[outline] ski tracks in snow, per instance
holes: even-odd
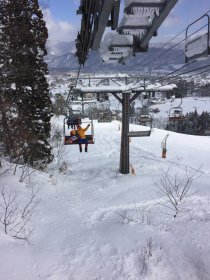
[[[173,225],[162,220],[156,206],[159,202],[158,198],[149,200],[148,195],[151,189],[154,194],[154,186],[148,188],[153,174],[156,178],[160,173],[160,167],[167,168],[168,165],[183,170],[187,167],[194,168],[179,158],[171,159],[162,159],[150,151],[131,146],[131,160],[137,170],[137,176],[130,175],[122,176],[118,174],[120,138],[118,131],[111,132],[107,129],[107,138],[105,134],[97,135],[95,144],[88,147],[88,153],[79,153],[77,149],[71,149],[71,147],[65,147],[67,159],[71,166],[72,173],[58,176],[56,194],[57,204],[63,204],[62,212],[64,221],[72,232],[69,236],[69,240],[61,234],[64,244],[60,244],[60,253],[39,279],[48,280],[135,280],[143,279],[148,280],[157,280],[161,274],[161,280],[207,280],[205,276],[207,271],[205,263],[201,260],[196,269],[196,259],[186,254],[186,247],[182,248],[177,240],[178,252],[170,251],[174,247],[173,243],[177,238]],[[147,272],[142,270],[143,254],[149,240],[152,240],[153,254],[146,262]],[[182,275],[180,269],[187,267],[187,271]],[[179,262],[179,269],[176,269],[177,257]],[[198,273],[203,268],[203,275]],[[65,207],[70,208],[65,213]],[[190,231],[190,226],[184,229]],[[131,178],[135,178],[135,184]],[[181,243],[181,235],[178,239]],[[134,196],[137,202],[133,201]],[[203,171],[204,175],[209,175]],[[203,214],[201,209],[199,213]],[[65,249],[62,247],[66,244]],[[177,227],[180,225],[175,223]],[[160,244],[164,243],[164,247]]]

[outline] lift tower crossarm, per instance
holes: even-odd
[[[122,103],[122,99],[115,93],[112,93],[115,98],[121,103]]]
[[[138,92],[134,94],[134,95],[130,100],[130,105],[141,93],[142,92]]]

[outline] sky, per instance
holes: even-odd
[[[74,41],[77,33],[79,29],[80,25],[81,16],[75,14],[79,6],[80,0],[42,0],[45,2],[47,1],[48,7],[45,11],[46,20],[49,32],[49,39],[51,40],[68,42],[69,41]],[[210,9],[210,5],[209,0],[179,0],[171,12],[158,31],[158,37],[155,38],[156,41],[167,41],[167,39],[176,35],[181,31],[186,28],[189,24],[198,18]],[[123,0],[120,1],[124,2]]]

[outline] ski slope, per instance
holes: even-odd
[[[5,280],[124,280],[144,279],[149,280],[206,280],[210,279],[210,180],[210,137],[205,137],[185,135],[155,129],[149,138],[132,138],[130,144],[130,162],[135,170],[135,175],[123,175],[118,172],[119,166],[120,145],[121,131],[119,122],[114,121],[110,123],[94,123],[95,133],[95,144],[88,147],[88,153],[80,153],[77,145],[65,146],[61,158],[58,159],[56,148],[54,161],[45,173],[33,173],[31,179],[39,189],[38,196],[39,202],[36,213],[33,217],[34,232],[31,238],[31,245],[13,239],[5,234],[0,227],[0,279]],[[196,174],[197,179],[193,181],[191,190],[193,194],[185,201],[185,212],[174,218],[170,211],[162,205],[163,200],[156,185],[163,174],[164,170],[181,177],[185,175],[186,169]],[[20,167],[14,177],[12,170],[0,176],[0,186],[15,189],[20,196],[20,202],[24,200],[27,195],[26,182],[19,183]],[[169,133],[167,144],[167,159],[161,159],[161,140]],[[62,130],[63,117],[52,119],[53,127]],[[58,166],[64,161],[68,164],[68,170],[63,174],[58,172]],[[144,129],[136,125],[130,125],[130,130]]]

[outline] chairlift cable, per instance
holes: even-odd
[[[155,58],[150,59],[148,63],[141,65],[141,67],[144,67],[150,64],[154,61],[158,59],[159,58],[173,49],[185,41],[185,38],[183,39],[179,42],[174,45],[173,47],[169,48],[165,51],[160,54],[160,55]],[[199,31],[208,25],[209,24],[206,24],[204,25],[191,34],[188,38],[192,36]],[[159,67],[158,65],[157,67]]]
[[[161,78],[163,78],[165,79],[157,79],[152,83],[146,84],[149,85],[153,85],[155,81],[161,82],[167,79],[167,80],[169,79],[173,79],[175,78],[186,74],[192,72],[202,69],[209,67],[210,67],[210,63],[209,65],[207,65],[194,69],[188,71],[183,73],[181,73],[177,75],[170,77],[165,78],[166,77],[166,75]],[[209,71],[210,70],[206,70],[203,72],[194,74],[194,75],[188,77],[191,77],[195,75],[201,74]],[[136,87],[131,87],[130,90],[134,90],[139,88],[139,86],[134,86]],[[159,85],[161,86],[156,87],[156,89],[161,87],[164,85]],[[172,82],[165,84],[166,85],[170,85],[171,83]],[[177,70],[171,73],[170,74],[170,75],[177,71]]]
[[[200,67],[196,69],[189,70],[189,71],[178,74],[171,77],[167,77],[166,79],[164,75],[164,77],[165,78],[158,81],[163,81],[167,79],[172,79],[182,75],[184,75],[188,73],[196,71],[202,69],[206,68],[210,66],[210,64],[208,65],[207,65]],[[173,74],[175,71],[172,73]]]
[[[186,27],[184,30],[180,32],[175,36],[167,42],[165,43],[161,46],[160,47],[159,53],[161,53],[161,49],[165,47],[175,39],[180,36],[180,35],[186,31]],[[145,61],[146,61],[150,58],[152,58],[153,61],[153,57],[157,57],[156,56],[155,54],[151,55],[150,55],[146,58],[140,61],[139,64],[140,64]]]
[[[81,70],[82,63],[81,65],[80,63],[79,68],[77,74],[76,80],[75,87],[76,88],[78,81]]]
[[[186,32],[186,29],[188,28],[186,28],[181,31],[171,39],[167,42],[162,45],[161,48],[161,49],[165,47],[175,39],[181,35],[182,33]],[[150,58],[152,58],[150,61],[154,61],[153,60],[153,57],[155,57],[155,55],[151,55],[141,61],[140,62],[140,63],[149,59]],[[200,31],[203,27],[207,26],[207,24],[203,26],[191,34],[188,38],[195,34],[196,32]],[[206,14],[210,13],[210,10],[209,10],[204,13]],[[149,64],[149,63],[146,64],[142,66],[145,66]],[[183,42],[183,40],[179,42],[179,45],[182,41]],[[161,51],[160,49],[159,54]],[[156,61],[156,58],[154,58],[155,59]],[[171,49],[173,49],[172,47]]]
[[[172,58],[176,58],[176,60],[181,57],[184,56],[185,52],[183,50],[180,55],[176,55],[176,54],[170,57]],[[161,68],[159,67],[166,66],[166,63],[162,63],[164,64],[160,64],[158,65],[153,67],[153,71],[154,70]]]
[[[142,67],[149,65],[149,64],[160,57],[164,54],[168,52],[186,40],[184,39],[183,39],[172,47],[168,49],[155,58],[155,55],[151,55],[144,59],[145,60],[140,61],[140,63],[139,64],[143,62],[143,61],[147,61],[150,57],[151,59],[147,63],[142,65]],[[178,37],[183,33],[186,32],[187,28],[186,28],[180,32],[175,36],[167,42],[160,47],[163,48],[169,44],[171,42]],[[207,24],[204,25],[195,31],[189,36],[187,37],[189,38],[194,35],[194,34],[198,32],[205,27],[209,25]],[[206,14],[210,13],[210,10],[209,10],[204,13]],[[161,51],[160,49],[159,54]]]
[[[190,62],[186,64],[185,64],[181,67],[179,69],[175,70],[172,72],[165,75],[160,79],[155,79],[154,82],[159,82],[163,80],[165,80],[165,78],[183,69],[189,66],[189,65],[194,63],[195,61],[195,60]]]
[[[147,63],[141,66],[146,66],[163,55],[164,54],[166,53],[184,41],[186,39],[184,39],[182,40],[174,46],[161,54],[157,57],[153,59],[152,59]],[[185,65],[179,69],[176,70],[170,73],[163,76],[162,76],[161,80],[159,78],[156,80],[154,81],[162,81],[163,79],[164,78],[174,73],[175,73],[188,66],[191,63],[189,63]],[[188,38],[192,36],[199,31],[205,27],[209,25],[207,24],[204,25],[192,33]],[[183,34],[183,31],[179,33],[167,43],[164,46],[171,42],[174,38],[178,37],[182,32]],[[210,11],[209,9],[205,14],[209,13]],[[193,61],[190,62],[192,63],[196,61],[197,60],[193,60]],[[187,29],[186,27],[185,30]],[[182,75],[181,73],[180,75]]]

